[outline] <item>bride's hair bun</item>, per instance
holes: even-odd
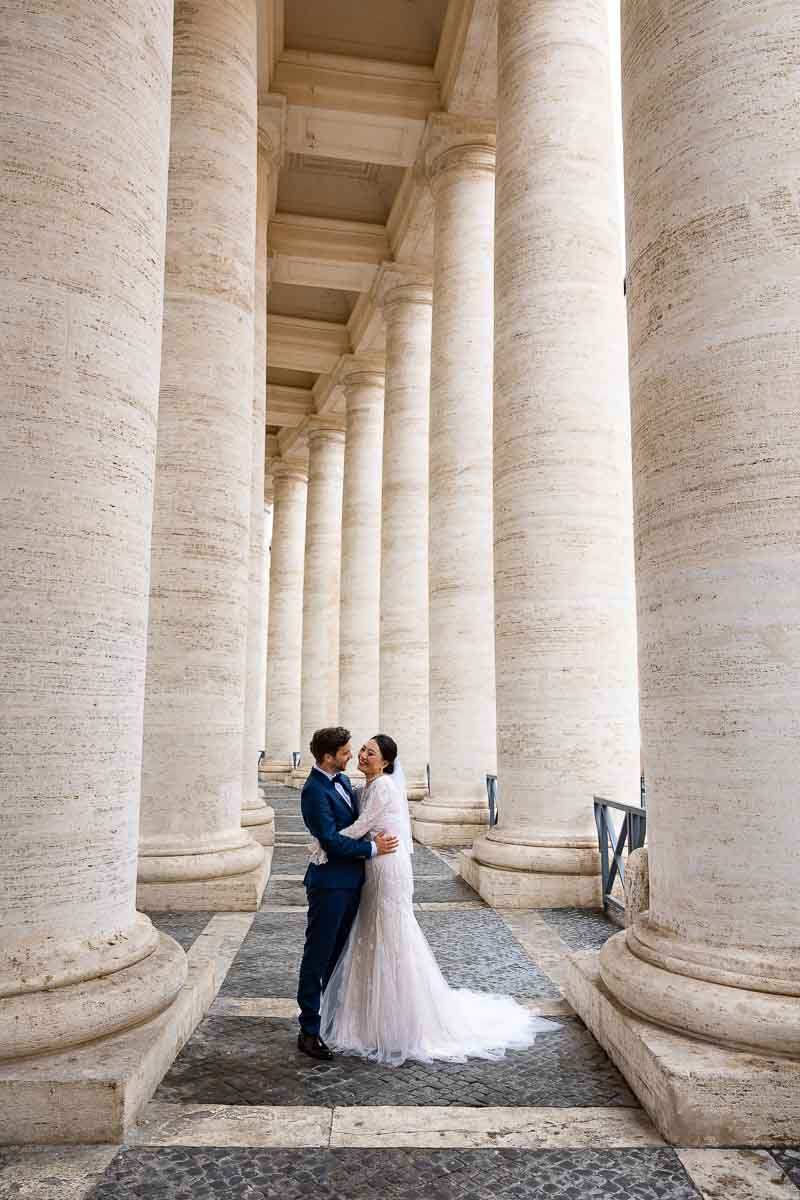
[[[379,734],[374,736],[372,740],[378,745],[382,756],[386,762],[383,773],[388,775],[394,772],[395,763],[398,753],[398,748],[396,742],[389,735]]]

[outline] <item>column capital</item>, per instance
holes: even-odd
[[[285,157],[286,145],[287,104],[284,96],[269,94],[258,104],[258,115],[257,164],[259,189],[263,188],[265,196],[269,197],[269,218],[276,211],[278,175]]]
[[[493,174],[495,169],[495,157],[496,135],[494,122],[466,117],[459,117],[436,112],[429,118],[424,136],[421,158],[426,177],[434,191],[443,174],[453,171],[471,172],[485,171]]]
[[[338,382],[345,394],[345,398],[349,401],[354,390],[362,386],[383,387],[385,382],[385,371],[382,361],[375,356],[359,356],[353,355],[344,357],[340,362],[337,372]]]
[[[269,473],[274,484],[281,480],[292,479],[302,482],[308,482],[308,466],[302,462],[279,458],[272,461],[269,468]]]
[[[379,269],[371,291],[371,297],[375,307],[383,310],[385,316],[387,307],[399,300],[415,303],[432,303],[432,286],[433,282],[431,273],[414,266],[388,262],[383,262]]]
[[[309,418],[304,430],[310,446],[322,444],[343,445],[345,440],[345,427],[341,418],[325,415],[316,415]]]

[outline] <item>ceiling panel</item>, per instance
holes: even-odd
[[[314,373],[275,367],[268,367],[267,378],[269,384],[273,384],[310,390],[317,381],[318,375]]]
[[[342,323],[346,323],[358,298],[358,293],[334,289],[303,286],[275,282],[271,285],[269,296],[269,311],[273,314]]]
[[[449,0],[286,0],[285,43],[287,49],[303,50],[427,66],[433,66]]]
[[[328,217],[381,224],[385,223],[404,174],[403,169],[398,167],[289,153],[279,181],[277,204],[279,211],[314,217]]]

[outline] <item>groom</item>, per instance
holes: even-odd
[[[320,1000],[347,940],[358,907],[366,859],[376,854],[394,853],[399,839],[380,833],[374,841],[344,837],[340,831],[353,823],[358,816],[358,806],[347,775],[343,773],[352,756],[350,732],[341,726],[317,730],[311,740],[310,749],[315,761],[301,792],[301,808],[303,820],[309,832],[317,838],[329,861],[322,865],[309,864],[304,880],[308,899],[308,918],[297,996],[300,1008],[298,1049],[315,1059],[328,1060],[334,1056],[320,1037]]]

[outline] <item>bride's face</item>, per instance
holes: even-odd
[[[382,756],[379,748],[376,742],[370,738],[360,749],[358,758],[359,768],[366,777],[370,778],[382,773],[387,762]]]

